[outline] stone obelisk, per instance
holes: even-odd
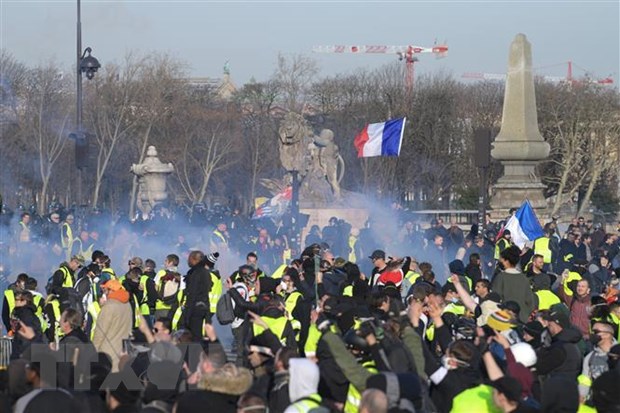
[[[538,126],[533,74],[531,46],[524,34],[518,34],[511,44],[505,90],[501,128],[492,145],[491,156],[502,163],[504,167],[503,175],[492,188],[491,206],[493,215],[498,218],[504,218],[511,207],[518,207],[527,198],[536,211],[543,214],[547,206],[543,191],[544,187],[536,171],[536,165],[549,156],[550,146],[541,136]]]

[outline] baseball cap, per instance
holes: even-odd
[[[384,251],[382,250],[376,250],[368,257],[372,260],[377,259],[385,259],[386,256]]]
[[[559,324],[562,328],[566,328],[570,327],[570,322],[569,315],[566,308],[561,304],[554,304],[549,310],[549,311],[542,314],[542,318],[547,321],[551,321]]]
[[[83,266],[85,262],[84,258],[80,255],[74,255],[73,257],[72,255],[71,261],[75,261],[77,262],[82,266]]]
[[[519,402],[521,399],[522,386],[520,382],[516,379],[512,377],[508,376],[504,376],[496,380],[491,381],[490,385],[505,396],[509,400],[515,402]]]

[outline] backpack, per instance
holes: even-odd
[[[218,320],[221,325],[226,325],[232,323],[235,319],[234,308],[232,298],[228,292],[227,292],[221,296],[217,303],[216,308],[216,316]]]
[[[78,291],[73,288],[64,288],[63,292],[59,298],[61,311],[63,311],[68,308],[72,308],[79,311],[83,315],[85,314],[85,310],[82,299]]]
[[[175,272],[166,270],[166,274],[162,278],[160,281],[160,285],[158,293],[159,299],[166,305],[171,306],[177,304],[177,295],[180,288],[180,274]]]

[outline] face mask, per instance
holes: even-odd
[[[595,346],[601,341],[601,337],[597,334],[590,334],[590,335],[589,339],[593,346]]]
[[[281,289],[286,291],[288,288],[287,283],[283,281],[280,284]]]
[[[458,303],[459,299],[455,297],[452,297],[450,300],[450,302],[454,304]]]

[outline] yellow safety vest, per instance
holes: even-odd
[[[344,413],[357,413],[361,402],[361,394],[359,390],[351,383],[350,383],[348,387],[347,397],[344,408]],[[367,369],[370,373],[375,374],[379,373],[373,361],[363,362],[362,366]]]
[[[288,268],[286,264],[283,264],[279,266],[272,275],[271,278],[278,279],[282,277],[282,276],[286,270]]]
[[[453,398],[451,413],[468,413],[472,412],[481,413],[501,413],[501,409],[496,407],[493,400],[493,390],[491,386],[482,384],[475,387],[465,390]]]
[[[161,289],[163,281],[162,279],[166,274],[166,270],[161,270],[156,274],[155,279],[159,281],[157,281],[156,290],[158,291],[158,295]],[[158,297],[156,301],[155,308],[157,310],[170,310],[173,306],[165,304],[159,297]]]
[[[150,315],[150,310],[148,304],[148,294],[146,286],[146,282],[150,279],[147,275],[142,275],[140,278],[139,284],[142,288],[143,294],[142,300],[139,307],[142,315]]]
[[[217,236],[220,239],[222,244],[226,245],[228,244],[226,239],[221,232],[216,229],[216,230],[213,231],[213,234]]]
[[[558,296],[553,293],[552,291],[548,290],[540,290],[535,292],[538,297],[538,310],[549,310],[552,305],[557,304],[561,302]]]
[[[571,271],[566,279],[563,283],[563,287],[565,295],[567,296],[571,296],[573,295],[573,291],[569,288],[568,283],[573,281],[576,280],[581,280],[582,276],[578,273],[573,271]]]
[[[283,345],[287,345],[286,341],[283,335],[285,328],[289,320],[284,316],[276,318],[268,317],[264,316],[260,318],[262,318],[268,326],[269,330],[275,334]],[[259,335],[265,331],[265,329],[257,324],[253,324],[253,332],[255,337]]]
[[[135,295],[132,294],[134,305],[134,328],[138,328],[140,324],[141,307]]]
[[[61,316],[60,305],[59,300],[55,299],[51,301],[51,303],[55,322],[53,327],[55,332],[56,337],[60,339],[60,338],[64,336],[64,333],[60,327],[60,320]]]
[[[92,342],[92,340],[94,336],[96,325],[97,319],[101,309],[99,303],[96,301],[94,301],[88,305],[87,312],[90,316],[92,321],[90,328],[90,338]]]
[[[353,297],[353,286],[351,285],[347,285],[343,290],[343,296]]]
[[[175,332],[178,328],[178,325],[183,313],[185,301],[186,297],[185,298],[184,290],[180,290],[177,295],[178,299],[178,306],[175,311],[172,318],[172,327]]]
[[[109,274],[110,279],[115,279],[117,278],[115,273],[113,269],[111,268],[105,268],[100,271],[103,273]]]
[[[9,315],[12,314],[13,310],[15,307],[15,294],[13,290],[12,289],[9,289],[5,290],[4,295],[6,299],[8,307],[8,311]]]
[[[61,245],[63,249],[68,250],[67,254],[69,260],[70,258],[72,247],[74,241],[72,229],[68,223],[64,222],[61,227]]]
[[[292,257],[292,250],[289,248],[287,248],[283,250],[282,258],[285,265],[287,264],[291,261]]]
[[[352,263],[356,263],[355,245],[356,245],[358,239],[354,236],[350,235],[348,241],[348,245],[350,249],[350,251],[348,257],[348,261]]]
[[[287,317],[289,317],[289,320],[293,319],[293,318],[292,314],[296,306],[298,301],[302,296],[302,294],[298,291],[292,291],[285,299],[285,306]]]
[[[533,246],[534,250],[534,253],[542,256],[545,264],[550,264],[552,259],[552,252],[549,246],[550,242],[550,238],[542,236],[544,237],[537,238],[534,242]]]
[[[577,412],[578,413],[597,413],[597,411],[596,409],[585,404],[580,404],[578,409]]]
[[[316,355],[316,351],[318,346],[318,343],[321,337],[321,333],[315,324],[311,324],[308,331],[308,336],[305,343],[304,348],[304,352],[306,357],[312,357]]]
[[[74,286],[73,277],[69,270],[69,269],[64,266],[62,266],[58,269],[63,273],[63,280],[62,287],[67,288],[73,288]]]
[[[322,399],[320,395],[316,393],[306,397],[305,398],[294,403],[286,409],[293,408],[299,413],[307,413],[314,409],[318,408],[321,405]]]
[[[222,294],[223,286],[221,278],[217,276],[215,272],[211,271],[212,287],[210,293],[209,291],[210,311],[212,314],[216,314],[217,304]]]
[[[457,315],[464,315],[466,311],[465,306],[458,304],[450,303],[443,309],[442,314],[447,313],[451,313]],[[425,333],[426,337],[429,341],[433,341],[434,338],[435,328],[434,324],[430,324],[427,328]]]
[[[41,327],[43,332],[46,331],[47,327],[48,327],[43,315],[43,309],[41,305],[42,300],[43,302],[43,298],[41,295],[37,294],[33,294],[33,305],[34,303],[36,309],[35,314],[39,319],[40,321]]]
[[[413,285],[421,275],[421,274],[418,273],[412,270],[409,270],[405,276],[405,280],[406,278],[410,284]]]
[[[501,252],[510,246],[510,242],[504,238],[500,238],[496,244],[495,247],[495,252],[494,257],[496,260],[499,259],[500,255]]]

